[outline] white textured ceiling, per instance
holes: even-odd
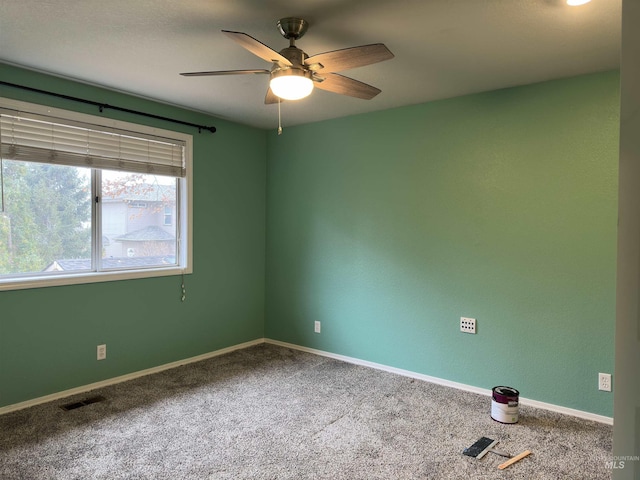
[[[310,23],[309,31],[296,45],[310,55],[353,46],[382,42],[395,54],[395,59],[341,73],[382,89],[382,93],[370,101],[338,95],[317,89],[306,99],[282,104],[283,125],[294,125],[552,79],[619,68],[621,0],[595,0],[581,7],[568,7],[563,0],[95,0],[0,0],[0,61],[83,81],[200,111],[248,125],[274,129],[277,124],[277,105],[263,105],[269,76],[259,75],[185,78],[177,74],[187,71],[270,68],[269,64],[240,47],[219,31],[223,29],[245,32],[278,51],[289,44],[275,28],[278,18],[293,16],[304,18]]]

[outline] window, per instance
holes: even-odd
[[[0,290],[167,275],[191,272],[191,193],[191,136],[178,133],[4,99],[0,101]]]
[[[164,226],[168,226],[172,225],[173,221],[172,222],[173,214],[173,207],[170,205],[166,205],[164,208]]]

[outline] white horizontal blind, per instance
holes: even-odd
[[[57,164],[180,177],[186,177],[184,141],[114,129],[40,115],[4,109],[0,109],[0,153],[4,159],[8,159]]]

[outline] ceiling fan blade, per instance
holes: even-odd
[[[275,95],[271,89],[272,88],[268,88],[265,98],[265,104],[274,104],[279,102],[277,101],[283,102],[284,100]]]
[[[222,32],[250,52],[266,61],[278,63],[283,66],[292,66],[292,63],[286,58],[266,45],[254,38],[244,33],[222,30]]]
[[[367,100],[372,99],[382,91],[377,88],[351,78],[334,73],[329,73],[319,78],[324,78],[324,80],[315,82],[317,88],[339,94],[346,95]]]
[[[379,43],[342,49],[323,53],[312,56],[305,60],[305,65],[309,66],[312,71],[317,71],[322,74],[332,72],[336,72],[372,64],[393,58],[394,56],[384,44]]]
[[[267,74],[271,72],[269,70],[261,69],[256,69],[252,70],[236,70],[218,71],[214,71],[192,72],[180,73],[180,75],[189,77],[190,76],[215,76],[226,75],[249,74]]]

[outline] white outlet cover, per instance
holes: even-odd
[[[97,360],[102,360],[106,359],[106,344],[102,344],[104,345],[98,345],[97,348]]]
[[[611,374],[603,373],[599,373],[598,382],[598,384],[599,390],[604,391],[608,391],[608,392],[612,391],[611,378]]]

